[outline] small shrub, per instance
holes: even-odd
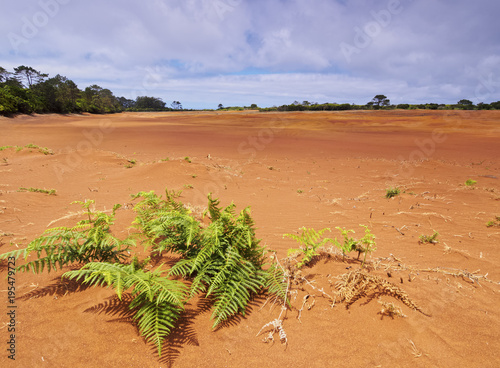
[[[309,229],[302,227],[300,235],[290,234],[284,234],[283,237],[287,237],[296,240],[300,244],[300,248],[296,249],[289,249],[287,255],[290,256],[295,253],[303,254],[302,260],[297,263],[297,268],[301,268],[303,266],[308,264],[314,256],[319,255],[318,248],[325,245],[329,241],[332,239],[326,238],[321,239],[325,231],[330,231],[330,229],[326,228],[319,231],[313,229]]]
[[[189,156],[185,156],[187,157],[184,157],[184,159],[186,162],[191,163],[192,162]]]
[[[386,193],[385,198],[391,198],[396,196],[400,194],[400,189],[398,188],[390,188],[386,190]]]
[[[470,179],[468,179],[465,183],[466,186],[474,186],[477,182],[477,181]]]
[[[298,194],[302,194],[303,192],[304,191],[300,189],[298,190],[297,191]]]
[[[426,243],[436,244],[440,241],[437,240],[438,232],[434,232],[434,234],[430,236],[428,235],[421,235],[419,238],[419,243],[423,244]]]

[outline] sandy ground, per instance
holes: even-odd
[[[7,262],[0,263],[0,303],[5,311],[0,314],[0,366],[26,367],[472,367],[500,367],[500,227],[485,227],[500,214],[500,111],[395,111],[383,112],[273,113],[129,113],[111,116],[24,116],[0,119],[0,146],[33,144],[51,149],[55,155],[45,155],[37,150],[8,148],[0,152],[0,253],[22,247],[49,227],[73,225],[79,218],[74,200],[94,199],[98,209],[109,209],[116,203],[123,204],[112,232],[118,237],[126,237],[133,217],[130,194],[153,190],[162,194],[165,188],[183,190],[181,201],[199,208],[206,206],[206,195],[212,191],[224,206],[234,201],[239,209],[250,205],[262,243],[277,251],[280,259],[297,244],[281,235],[297,232],[300,227],[332,228],[332,236],[340,237],[336,225],[364,233],[359,224],[367,225],[377,237],[377,250],[369,256],[370,261],[384,264],[371,272],[401,287],[428,316],[413,310],[386,294],[379,299],[399,306],[407,318],[381,316],[377,299],[361,298],[348,308],[339,303],[334,306],[316,290],[306,287],[298,292],[293,306],[300,308],[305,293],[313,294],[314,307],[303,311],[299,322],[297,309],[289,311],[283,325],[288,337],[288,344],[266,344],[256,335],[264,324],[278,317],[279,308],[265,303],[265,296],[253,300],[250,313],[212,332],[209,312],[195,300],[190,302],[177,328],[167,340],[160,360],[154,347],[142,340],[125,307],[108,288],[84,288],[60,281],[62,272],[40,274],[20,273],[16,274],[16,362],[8,360]],[[336,276],[360,266],[323,256],[302,271],[308,279],[334,296]],[[20,187],[56,189],[57,196],[17,191]],[[418,244],[419,235],[429,235],[438,231],[439,244]],[[400,187],[401,194],[389,200],[384,197],[389,187]],[[447,273],[476,272],[478,282]],[[478,181],[473,187],[464,185],[467,178]]]

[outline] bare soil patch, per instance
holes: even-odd
[[[250,205],[260,239],[281,258],[298,245],[282,234],[297,232],[300,227],[333,228],[332,236],[341,237],[335,226],[353,229],[360,237],[364,231],[358,224],[367,225],[376,236],[377,250],[369,256],[369,274],[395,284],[426,314],[411,309],[400,299],[372,292],[356,300],[348,307],[340,302],[333,306],[320,292],[303,285],[284,321],[288,344],[261,342],[265,335],[255,337],[263,325],[278,317],[279,309],[261,297],[254,298],[250,313],[212,332],[210,314],[199,300],[191,301],[176,330],[168,337],[162,358],[141,338],[126,309],[110,289],[87,288],[60,279],[62,273],[16,274],[17,317],[16,324],[16,362],[7,359],[8,318],[5,312],[0,318],[1,366],[40,367],[265,367],[269,366],[342,367],[499,367],[500,363],[500,227],[485,225],[500,215],[500,111],[418,111],[271,113],[246,112],[236,113],[197,112],[161,113],[127,113],[108,116],[72,115],[21,116],[13,119],[0,118],[0,146],[13,146],[0,151],[0,253],[25,246],[48,227],[71,225],[80,218],[74,200],[94,199],[98,209],[111,209],[116,202],[124,206],[118,212],[113,235],[126,237],[133,217],[130,194],[153,190],[162,194],[166,188],[183,191],[181,202],[202,209],[209,191],[226,206],[234,200],[239,210]],[[336,295],[336,277],[359,268],[359,264],[324,255],[302,269],[302,275],[329,294]],[[7,262],[0,265],[0,304],[7,310]],[[391,301],[406,317],[390,316],[383,311]],[[438,243],[419,243],[420,236],[439,232]],[[303,299],[308,293],[315,304],[297,315]],[[18,190],[22,188],[56,189],[56,195]],[[400,194],[390,199],[384,197],[388,188],[400,188]],[[28,144],[49,148],[55,154],[46,154]],[[466,186],[467,179],[478,181],[475,185]]]

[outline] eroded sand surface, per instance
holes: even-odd
[[[0,152],[0,252],[23,247],[48,227],[72,225],[81,218],[72,215],[80,209],[70,202],[94,198],[98,209],[110,209],[116,202],[123,205],[113,229],[115,236],[126,237],[133,217],[130,194],[153,190],[160,194],[166,189],[183,189],[182,202],[203,208],[210,191],[225,205],[234,201],[240,209],[250,205],[261,242],[285,257],[287,249],[297,247],[292,240],[281,237],[304,226],[318,229],[338,226],[356,230],[356,236],[364,233],[359,224],[367,225],[377,237],[377,249],[368,259],[392,265],[391,278],[382,266],[371,272],[401,287],[430,318],[385,295],[380,299],[399,305],[407,318],[381,318],[378,299],[361,298],[348,309],[341,303],[332,308],[317,290],[304,289],[315,296],[315,307],[303,311],[299,322],[296,309],[288,312],[284,325],[289,345],[265,344],[256,335],[262,326],[278,316],[279,308],[262,307],[266,298],[255,299],[247,316],[236,319],[229,325],[212,333],[210,313],[194,300],[187,305],[186,313],[166,343],[160,360],[154,347],[144,342],[112,290],[101,288],[77,289],[76,285],[60,282],[61,272],[37,275],[17,273],[17,350],[15,363],[7,360],[7,315],[2,312],[0,319],[0,366],[37,367],[382,367],[500,367],[500,284],[500,267],[500,227],[486,227],[486,223],[500,216],[500,112],[395,111],[383,112],[301,113],[129,113],[110,116],[23,116],[12,119],[0,118],[0,146],[34,144],[52,149],[55,155],[44,155],[37,150],[8,148]],[[333,295],[336,276],[358,267],[360,263],[344,263],[323,257],[302,271],[309,280]],[[436,272],[436,268],[453,274],[461,270],[488,276],[475,284],[469,279]],[[0,271],[1,306],[7,307],[6,261]],[[418,244],[419,235],[439,232],[439,244]],[[20,187],[56,189],[57,196],[17,191]],[[388,187],[399,187],[403,193],[392,199],[383,198]],[[300,307],[305,291],[299,291],[294,306]],[[472,188],[464,184],[468,178],[478,181]],[[129,159],[137,162],[131,169]]]

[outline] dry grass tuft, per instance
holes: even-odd
[[[400,317],[404,318],[408,316],[403,314],[401,308],[397,307],[397,306],[390,302],[386,302],[380,301],[379,302],[382,306],[382,307],[381,311],[377,314],[381,314],[383,319],[383,316],[387,316],[393,319],[395,318],[393,317]]]
[[[415,304],[403,290],[397,286],[385,280],[380,277],[366,274],[361,268],[341,275],[337,278],[341,279],[335,285],[338,290],[338,294],[341,302],[345,302],[347,308],[359,299],[365,296],[373,298],[378,295],[389,295],[397,299],[410,308],[428,316],[419,306]]]

